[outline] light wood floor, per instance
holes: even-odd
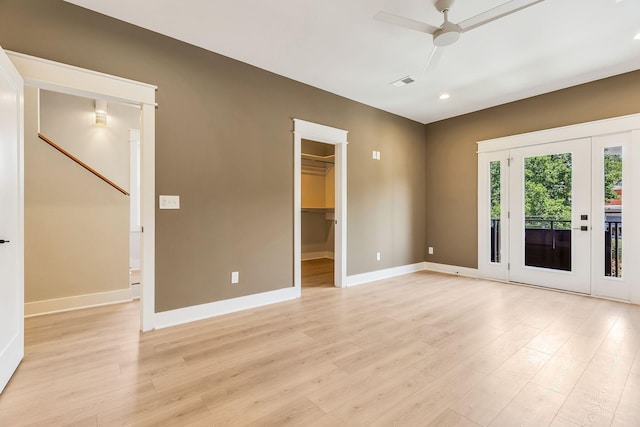
[[[334,288],[334,261],[326,258],[312,260],[304,261],[301,264],[301,284],[303,288],[312,287],[327,287]]]
[[[138,303],[131,303],[26,319],[26,357],[0,399],[0,426],[45,425],[111,426],[127,424],[161,426],[285,425],[316,426],[583,426],[640,426],[640,307],[531,288],[423,272],[348,289],[313,287],[305,290],[301,299],[144,334],[138,333]]]

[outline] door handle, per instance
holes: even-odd
[[[9,243],[11,242],[8,240],[0,239],[0,244]]]
[[[571,228],[574,230],[588,231],[588,226],[582,225],[584,226],[576,227]]]

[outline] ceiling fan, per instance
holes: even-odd
[[[429,56],[426,64],[424,68],[427,69],[432,61],[438,48],[450,45],[454,43],[460,38],[461,34],[469,31],[526,8],[545,0],[512,0],[456,24],[449,21],[448,16],[449,11],[455,0],[437,0],[435,3],[435,8],[444,15],[444,23],[439,27],[412,19],[381,11],[374,16],[376,20],[432,35],[434,47]]]

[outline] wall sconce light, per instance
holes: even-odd
[[[104,100],[95,100],[95,122],[97,126],[107,126],[107,102]]]

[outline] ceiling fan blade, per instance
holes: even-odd
[[[413,30],[429,34],[433,34],[439,28],[423,22],[381,11],[372,17],[376,20],[394,25]]]
[[[494,8],[458,23],[464,33],[496,20],[541,2],[545,0],[512,0]]]
[[[423,68],[423,72],[426,72],[430,70],[435,68],[439,62],[443,52],[443,50],[434,45],[434,46]]]

